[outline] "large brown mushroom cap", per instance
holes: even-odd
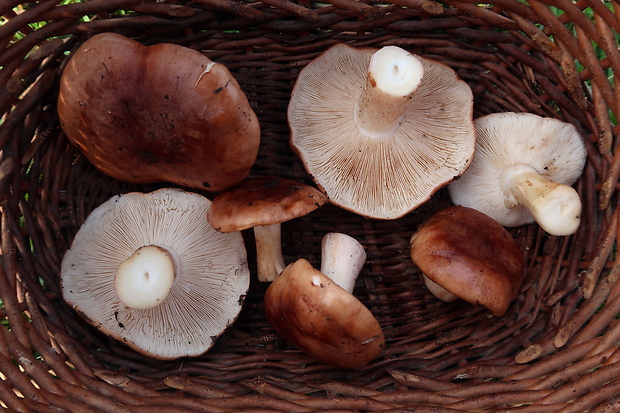
[[[517,295],[524,276],[523,253],[509,233],[497,221],[474,209],[461,206],[454,206],[439,211],[427,220],[411,238],[411,258],[426,277],[436,284],[458,297],[470,303],[485,306],[496,316],[503,315]]]
[[[257,156],[260,138],[259,122],[237,82],[225,66],[214,62],[195,50],[171,44],[156,44],[148,47],[118,34],[104,33],[91,37],[73,55],[63,72],[60,83],[58,110],[62,127],[70,141],[76,145],[99,170],[117,179],[136,183],[169,182],[191,188],[219,191],[236,184],[246,177]]]
[[[301,350],[329,364],[343,368],[353,368],[365,365],[379,355],[384,345],[384,335],[378,322],[369,310],[360,301],[317,270],[306,259],[300,259],[285,268],[266,291],[264,299],[266,316],[275,330]]]

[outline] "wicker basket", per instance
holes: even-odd
[[[257,0],[252,2],[224,0],[94,0],[73,4],[57,0],[28,2],[0,1],[0,155],[1,233],[0,300],[0,404],[10,411],[130,412],[255,411],[268,412],[343,411],[467,411],[584,412],[620,411],[620,265],[615,256],[618,213],[616,192],[620,163],[616,148],[620,141],[620,83],[612,78],[620,73],[620,4],[615,0],[499,0],[481,4],[465,0],[395,0],[391,2]],[[286,109],[295,78],[303,66],[338,41],[357,46],[397,45],[450,66],[474,89],[476,116],[501,111],[523,111],[562,119],[575,125],[585,138],[589,158],[583,176],[575,186],[583,201],[582,225],[572,237],[552,237],[533,225],[510,230],[526,254],[527,276],[520,295],[503,317],[490,317],[489,311],[460,302],[445,304],[429,295],[409,257],[408,242],[415,228],[434,211],[450,203],[444,189],[411,214],[394,221],[373,221],[328,205],[303,218],[282,225],[286,262],[303,257],[318,265],[322,235],[330,231],[342,231],[362,241],[369,257],[353,291],[380,320],[387,344],[380,357],[362,369],[338,370],[309,358],[276,335],[261,311],[264,285],[253,281],[241,316],[209,352],[198,358],[156,362],[97,332],[65,304],[59,292],[59,266],[64,253],[88,212],[116,193],[154,188],[121,183],[97,172],[62,135],[55,107],[60,73],[72,51],[95,32],[114,31],[147,44],[170,42],[194,48],[229,67],[246,93],[262,124],[262,143],[253,175],[275,175],[313,183],[289,148]]]

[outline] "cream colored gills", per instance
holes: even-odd
[[[212,202],[199,194],[178,189],[166,188],[150,193],[129,193],[114,197],[103,203],[88,216],[63,258],[61,269],[61,282],[63,297],[78,313],[103,332],[152,358],[165,359],[200,355],[212,347],[215,341],[238,316],[249,287],[249,271],[245,246],[240,231],[224,234],[213,229],[205,218]]]
[[[293,90],[288,108],[288,119],[291,130],[291,146],[317,184],[328,196],[332,204],[366,217],[380,219],[396,219],[413,210],[426,201],[438,190],[463,173],[472,159],[475,143],[473,120],[473,94],[468,85],[458,78],[454,70],[438,62],[416,56],[398,47],[390,46],[379,49],[359,48],[339,44],[332,47],[310,63],[300,72]]]

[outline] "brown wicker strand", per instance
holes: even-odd
[[[569,348],[546,357],[542,362],[531,364],[511,375],[505,378],[509,380],[521,380],[542,377],[555,371],[560,370],[563,366],[567,366],[572,363],[582,358],[587,354],[599,343],[599,339],[592,339],[587,342],[576,345]]]
[[[22,368],[32,377],[32,381],[39,387],[49,389],[52,393],[63,394],[62,390],[57,386],[55,373],[51,371],[42,363],[37,360],[29,349],[24,347],[4,329],[2,329],[3,340],[7,347],[11,349],[11,358],[17,361]]]
[[[8,412],[23,413],[30,412],[29,405],[29,401],[19,397],[16,395],[11,386],[8,386],[8,383],[4,380],[0,380],[0,399],[3,404],[3,409]],[[30,401],[32,403],[38,403],[40,402]]]
[[[566,366],[560,370],[556,371],[540,380],[530,387],[533,389],[541,389],[553,387],[557,387],[562,384],[579,376],[583,371],[590,371],[600,366],[613,351],[609,350],[608,351],[584,358]]]
[[[594,294],[594,290],[596,286],[602,270],[603,263],[607,262],[610,253],[618,234],[618,225],[619,223],[617,214],[614,214],[613,218],[609,225],[608,229],[598,248],[598,253],[592,262],[591,266],[585,271],[583,283],[584,296],[587,300]]]
[[[208,5],[231,13],[235,15],[244,19],[253,20],[261,20],[265,18],[264,13],[259,10],[234,1],[226,0],[197,0],[196,3]]]

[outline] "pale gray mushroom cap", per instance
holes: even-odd
[[[467,84],[458,78],[452,68],[421,57],[424,74],[393,133],[385,136],[369,136],[361,132],[353,120],[356,103],[366,85],[370,60],[377,49],[356,49],[341,43],[329,49],[309,64],[300,72],[292,94],[288,109],[288,118],[291,131],[291,146],[303,162],[306,169],[333,204],[361,215],[379,219],[394,219],[404,215],[426,201],[439,189],[463,173],[471,160],[475,144],[475,136],[472,117],[473,99],[471,90]]]
[[[103,332],[144,354],[159,359],[172,359],[184,356],[197,356],[209,350],[221,334],[238,316],[249,286],[249,273],[245,248],[241,234],[237,232],[222,234],[213,229],[205,217],[212,202],[200,195],[176,189],[162,189],[148,194],[132,193],[113,197],[94,210],[83,224],[62,261],[61,282],[63,297],[84,318]],[[119,264],[129,258],[139,247],[157,245],[173,252],[177,273],[169,294],[158,306],[147,310],[130,309],[120,301],[114,289],[114,279]]]
[[[586,150],[580,134],[573,125],[554,118],[544,117],[529,113],[506,112],[482,116],[474,121],[477,134],[476,148],[473,160],[466,172],[457,180],[449,185],[450,196],[454,204],[470,207],[478,210],[490,216],[504,226],[513,227],[535,222],[533,215],[524,205],[516,204],[502,188],[501,180],[503,171],[514,165],[529,165],[540,175],[556,183],[568,186],[573,185],[581,175],[586,161]]]

